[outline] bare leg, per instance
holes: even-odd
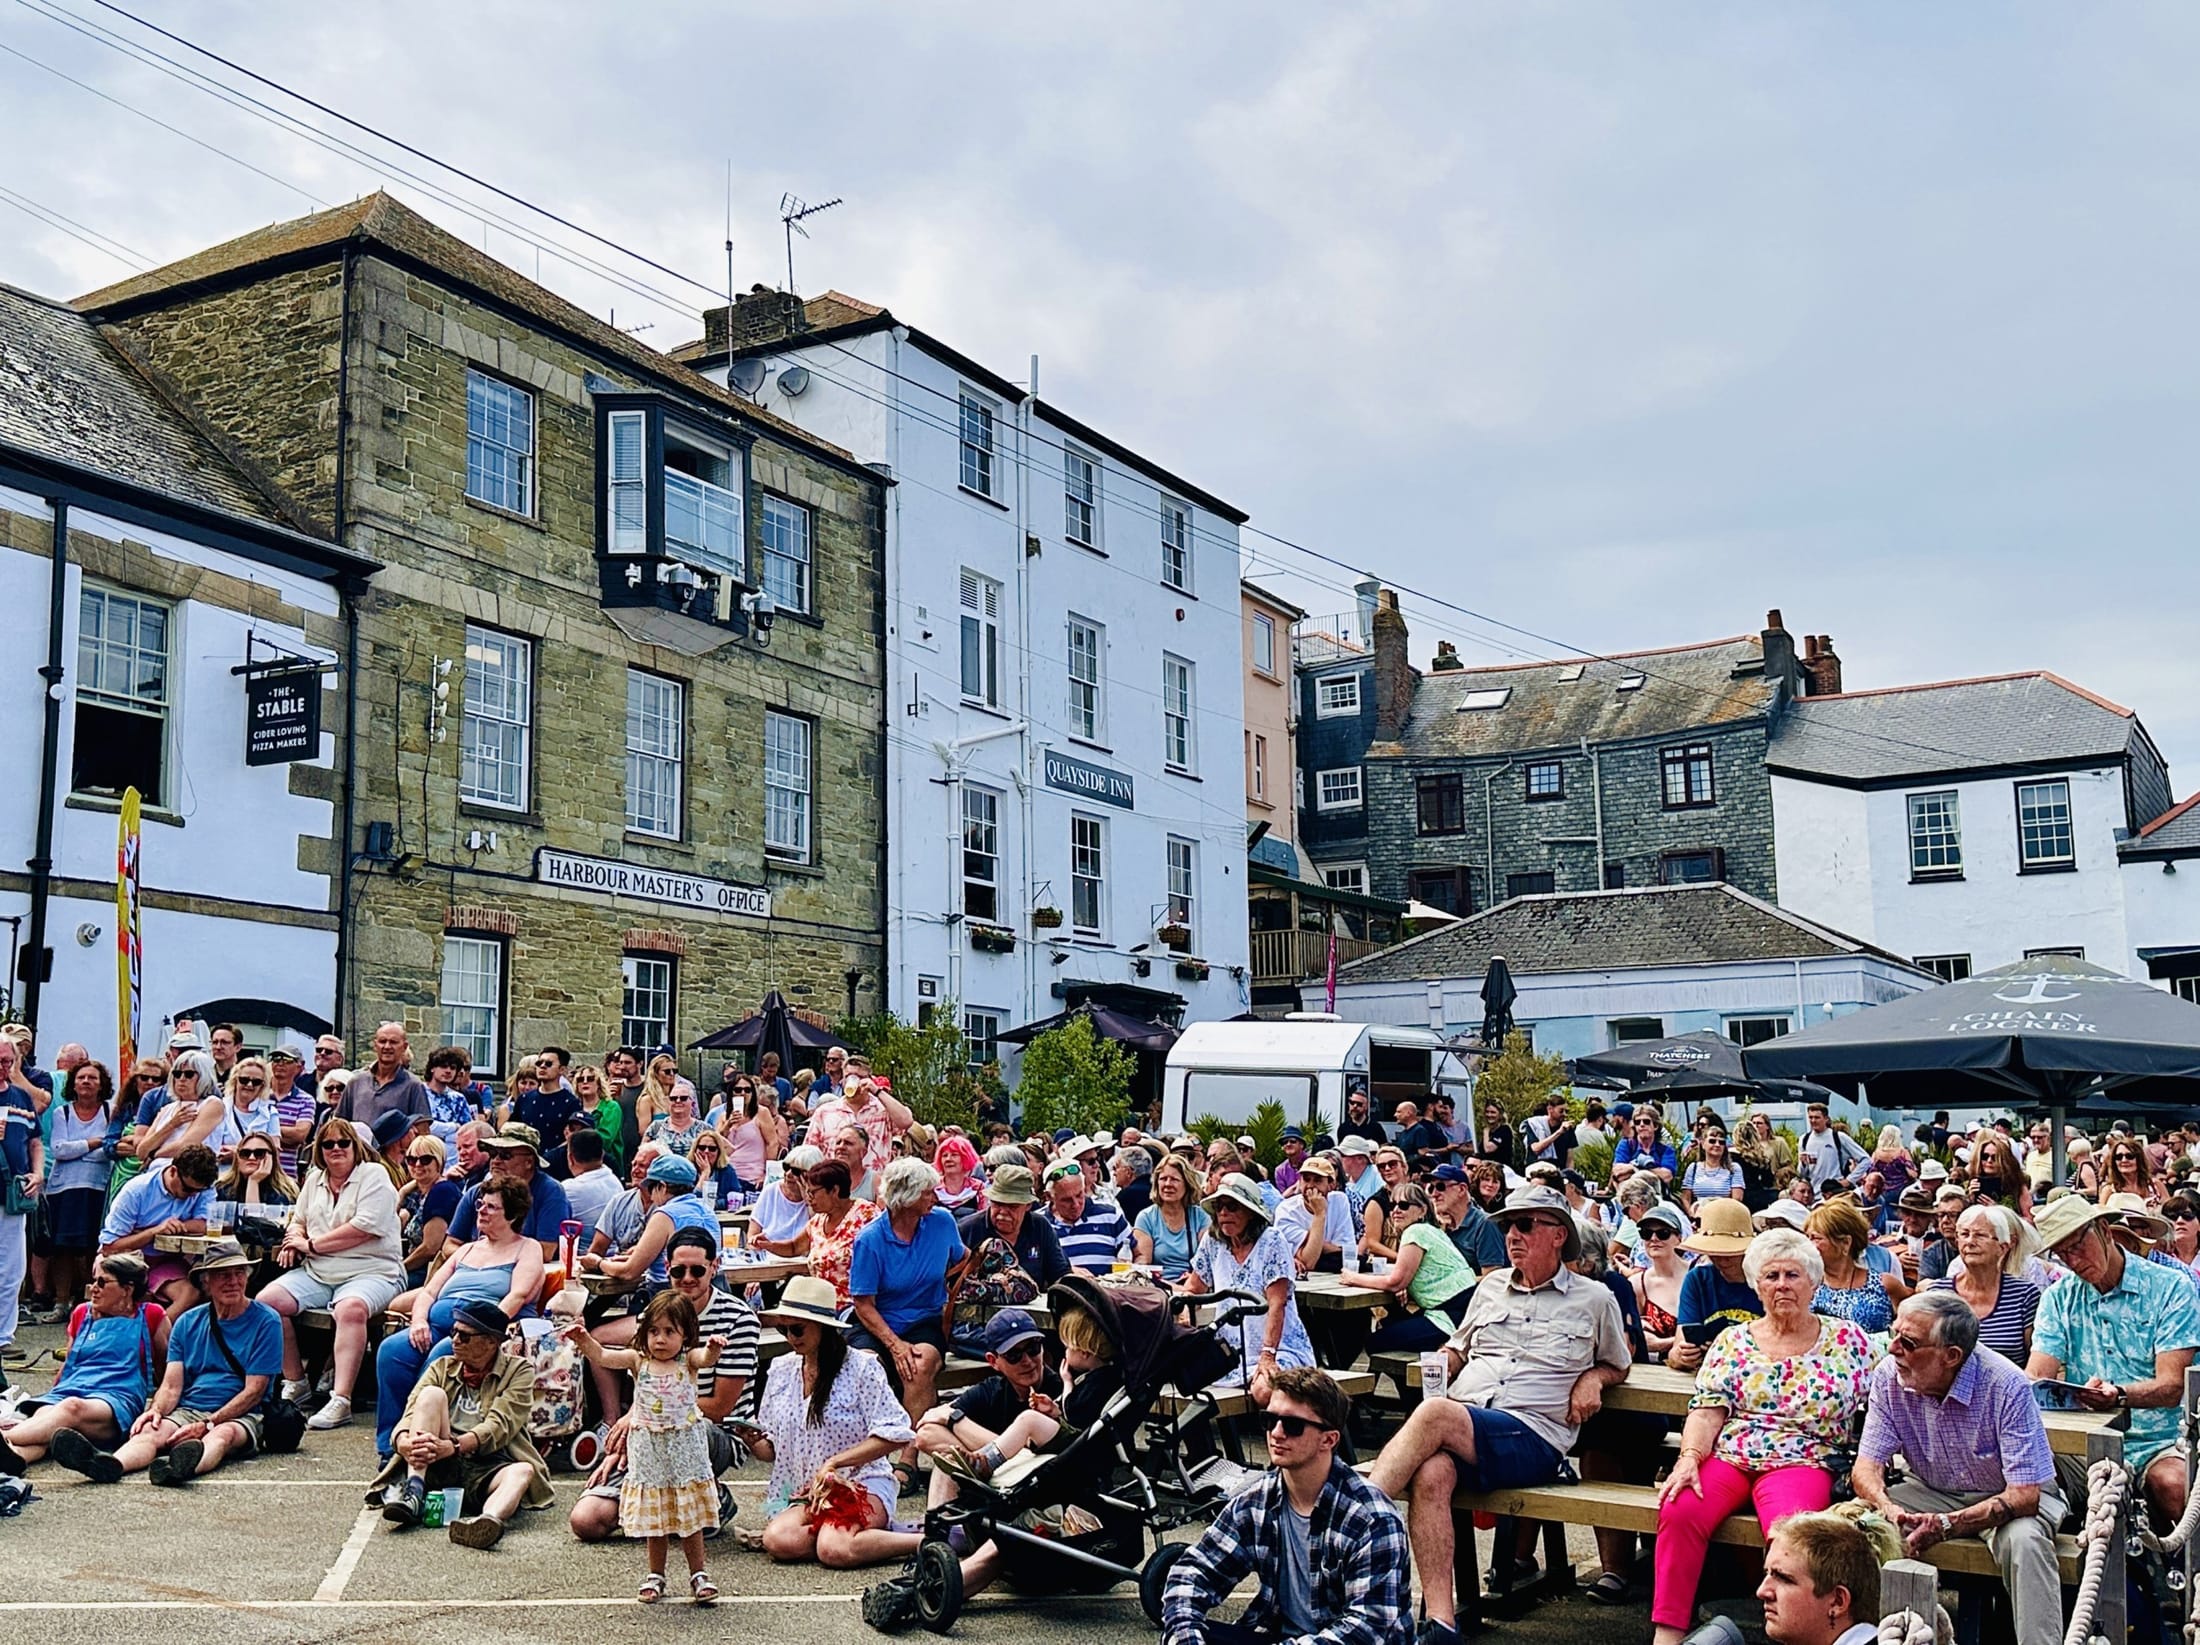
[[[686,1534],[681,1539],[682,1550],[691,1576],[705,1570],[707,1563],[704,1534],[700,1532]]]
[[[1469,1464],[1476,1463],[1473,1426],[1465,1408],[1455,1401],[1447,1399],[1420,1404],[1399,1431],[1382,1450],[1369,1473],[1370,1483],[1394,1499],[1401,1499],[1425,1463],[1440,1453],[1446,1453]]]
[[[275,1283],[264,1290],[258,1299],[268,1305],[281,1320],[283,1351],[283,1374],[286,1380],[295,1382],[303,1379],[304,1369],[297,1341],[295,1318],[300,1305],[283,1284]]]
[[[513,1463],[501,1468],[493,1478],[484,1502],[483,1514],[508,1525],[517,1515],[533,1476],[533,1469],[525,1463]]]
[[[884,1529],[882,1520],[880,1527],[854,1531],[831,1526],[819,1533],[816,1542],[816,1555],[820,1565],[835,1569],[852,1569],[907,1558],[922,1542],[921,1534],[899,1533]]]
[[[1421,1581],[1424,1611],[1429,1619],[1450,1626],[1456,1626],[1456,1597],[1454,1579],[1455,1534],[1451,1503],[1458,1479],[1457,1465],[1449,1453],[1439,1452],[1424,1461],[1412,1477],[1408,1529],[1414,1564]]]
[[[576,1539],[586,1543],[606,1541],[617,1534],[619,1526],[619,1504],[617,1498],[584,1494],[572,1509],[569,1518],[569,1527]]]
[[[2172,1524],[2181,1519],[2187,1505],[2189,1482],[2185,1460],[2173,1450],[2162,1453],[2149,1467],[2144,1478],[2145,1489],[2158,1511]]]
[[[965,1597],[981,1591],[992,1583],[998,1576],[1001,1560],[997,1544],[990,1539],[961,1562]]]
[[[72,1396],[57,1402],[1,1431],[8,1443],[28,1464],[43,1459],[53,1435],[63,1429],[72,1429],[103,1445],[119,1436],[110,1407],[102,1400]]]
[[[927,1344],[916,1344],[911,1346],[915,1370],[903,1380],[903,1406],[913,1425],[924,1417],[933,1407],[937,1380],[943,1360],[941,1352]],[[901,1461],[913,1464],[918,1452],[913,1443],[902,1451]]]
[[[248,1452],[250,1443],[247,1432],[240,1423],[222,1422],[212,1426],[202,1440],[203,1451],[193,1477],[202,1477],[215,1471],[230,1454]]]
[[[805,1506],[794,1505],[782,1510],[767,1523],[763,1535],[764,1550],[770,1558],[783,1562],[801,1562],[815,1557],[818,1533]]]
[[[366,1304],[356,1297],[339,1297],[333,1305],[334,1335],[332,1392],[335,1397],[349,1400],[366,1352],[369,1319]]]
[[[392,1440],[400,1454],[404,1451],[406,1441],[413,1433],[447,1438],[449,1433],[448,1399],[442,1387],[427,1383],[417,1388],[411,1404],[412,1421],[392,1434]],[[408,1464],[408,1473],[412,1478],[425,1479],[425,1465]]]
[[[661,1579],[665,1574],[668,1554],[668,1538],[663,1535],[653,1535],[645,1538],[646,1555],[649,1573]]]

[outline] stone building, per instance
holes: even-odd
[[[266,473],[305,521],[386,567],[359,603],[354,687],[338,715],[338,841],[314,866],[337,881],[339,1020],[356,1041],[383,1017],[470,1047],[480,1068],[501,1074],[513,1052],[553,1041],[590,1056],[619,1043],[687,1042],[751,1010],[769,986],[824,1014],[876,1006],[881,962],[882,779],[881,478],[844,452],[773,418],[381,196],[250,234],[86,297],[77,306],[219,439]],[[774,615],[758,598],[769,565],[799,560],[818,593],[811,610]]]

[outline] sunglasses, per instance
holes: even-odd
[[[275,1157],[273,1151],[265,1149],[242,1149],[237,1151],[236,1157],[241,1160],[268,1160]]]
[[[707,1265],[695,1264],[668,1265],[668,1275],[674,1279],[701,1279],[710,1277],[710,1270]]]
[[[1297,1440],[1310,1429],[1327,1432],[1336,1431],[1312,1419],[1281,1413],[1271,1413],[1266,1420],[1269,1432],[1279,1432],[1289,1439]]]
[[[1040,1355],[1043,1350],[1043,1342],[1034,1340],[1025,1342],[998,1353],[994,1357],[1007,1364],[1017,1364]]]
[[[176,1070],[170,1077],[172,1080],[185,1081],[197,1081],[200,1077],[196,1071],[188,1069]]]
[[[355,1146],[352,1139],[343,1137],[331,1137],[323,1140],[320,1146],[322,1152],[341,1151],[353,1151]]]
[[[427,1152],[415,1152],[406,1156],[409,1163],[418,1164],[437,1164],[441,1163],[434,1154]]]
[[[1646,1240],[1656,1240],[1676,1239],[1680,1237],[1678,1231],[1662,1224],[1643,1226],[1640,1230],[1641,1237]]]
[[[454,1327],[450,1334],[450,1341],[455,1345],[464,1345],[489,1339],[487,1334],[462,1327]]]
[[[1928,1342],[1908,1337],[1898,1333],[1891,1333],[1888,1342],[1889,1352],[1898,1357],[1905,1357],[1909,1354],[1926,1350],[1935,1345]]]
[[[700,1145],[691,1150],[695,1155],[715,1158],[719,1157],[720,1150],[713,1146],[705,1145]]]
[[[90,1286],[95,1287],[120,1283],[104,1272],[95,1271],[88,1282]]]
[[[263,1089],[266,1083],[264,1079],[239,1077],[232,1081],[239,1090],[254,1090]]]

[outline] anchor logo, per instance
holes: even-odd
[[[2028,979],[2022,992],[2012,992],[2007,988],[1997,991],[1993,998],[2012,1004],[2029,1005],[2064,1002],[2079,997],[2079,990],[2053,994],[2045,991],[2058,980],[2052,976],[2042,975]]]

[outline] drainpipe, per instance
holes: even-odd
[[[365,589],[346,585],[339,592],[341,620],[344,632],[343,698],[343,738],[335,863],[338,880],[338,916],[332,1020],[335,1032],[345,1034],[351,1016],[349,978],[352,959],[353,889],[353,849],[358,748],[358,717],[359,597]],[[347,243],[341,264],[337,443],[333,532],[338,547],[348,547],[348,435],[350,419],[349,373],[356,251]]]
[[[1501,899],[1498,889],[1497,861],[1495,853],[1494,832],[1493,786],[1496,779],[1514,768],[1514,762],[1509,759],[1485,778],[1485,855],[1488,880],[1488,906],[1495,906]]]
[[[902,416],[902,347],[907,328],[897,325],[888,334],[890,373],[886,388],[889,401],[887,464],[896,483],[885,490],[887,516],[882,571],[882,624],[886,638],[885,688],[888,698],[883,717],[889,733],[882,739],[881,756],[889,765],[893,795],[881,841],[890,880],[881,967],[882,1005],[891,1012],[894,1003],[893,968],[914,958],[915,946],[910,939],[905,854],[892,849],[892,829],[908,817],[908,753],[894,754],[892,728],[903,711],[895,662],[901,618],[896,604],[903,589],[899,451]],[[909,667],[910,701],[919,700],[914,662]],[[916,1011],[914,975],[905,998]],[[950,930],[950,953],[958,933]]]
[[[1595,824],[1596,852],[1597,856],[1596,875],[1599,889],[1604,887],[1605,839],[1604,816],[1602,804],[1600,750],[1591,747],[1584,737],[1581,747],[1591,766]]]
[[[45,684],[38,815],[34,855],[27,864],[31,875],[28,943],[24,956],[29,967],[24,987],[22,1020],[36,1031],[39,1021],[53,864],[53,840],[57,799],[61,701],[63,696],[69,517],[68,503],[58,497],[51,500],[52,530],[47,664],[37,672]]]
[[[1032,417],[1039,391],[1039,356],[1030,355],[1027,393],[1019,405],[1018,478],[1014,549],[1017,576],[1019,679],[1017,759],[1021,878],[1018,926],[1024,925],[1020,915],[1034,905],[1036,877],[1034,867],[1034,741],[1031,735],[1032,689],[1032,583],[1030,554]],[[1017,945],[1022,958],[1022,996],[1029,1022],[1044,1014],[1036,1005],[1037,952],[1028,936]]]

